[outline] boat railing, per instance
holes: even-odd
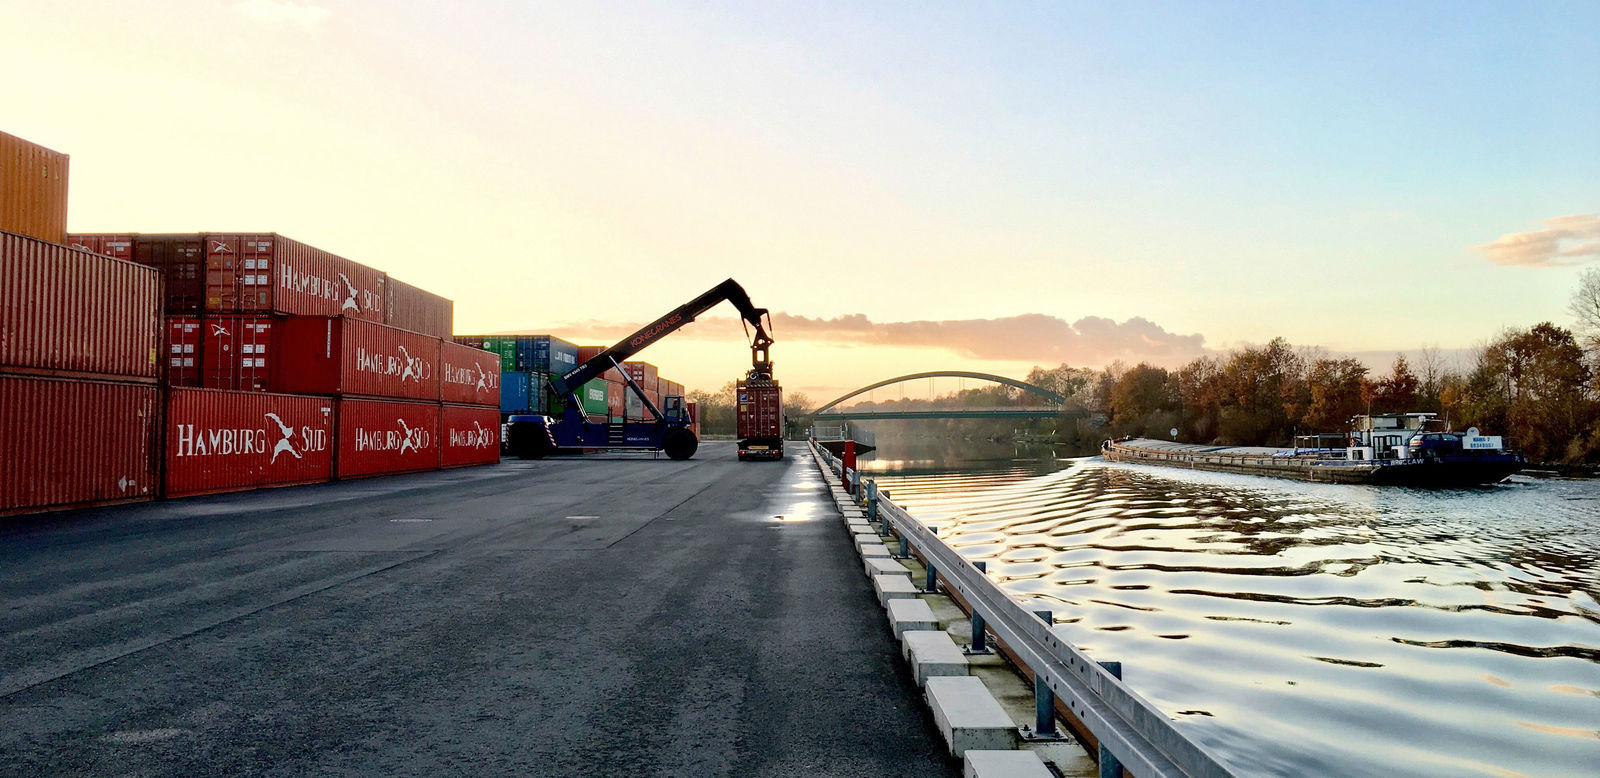
[[[1054,730],[1054,721],[1044,717],[1058,714],[1086,732],[1100,746],[1100,775],[1116,775],[1118,764],[1135,776],[1233,776],[1216,756],[1176,726],[1173,720],[1121,681],[1121,663],[1093,659],[1054,630],[1054,612],[1019,601],[988,578],[983,569],[940,540],[936,531],[890,500],[890,492],[869,481],[863,484],[859,472],[844,473],[842,462],[823,447],[810,446],[820,465],[837,478],[852,482],[865,497],[868,519],[880,522],[902,540],[902,553],[922,557],[929,571],[930,590],[934,581],[958,596],[973,617],[975,636],[991,632],[1013,659],[1034,675],[1040,731]]]

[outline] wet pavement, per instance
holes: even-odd
[[[730,444],[708,443],[687,463],[631,455],[550,460],[0,521],[0,775],[432,775],[937,776],[958,774],[898,657],[892,637],[814,470],[803,457],[776,463],[738,463]]]

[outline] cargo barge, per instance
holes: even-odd
[[[1289,478],[1318,482],[1447,487],[1495,484],[1527,466],[1526,458],[1505,448],[1501,437],[1480,435],[1475,428],[1463,433],[1452,432],[1432,413],[1361,415],[1352,420],[1353,430],[1347,435],[1314,435],[1297,438],[1295,448],[1209,446],[1140,438],[1109,440],[1102,444],[1102,455],[1109,461]]]

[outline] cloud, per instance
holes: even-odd
[[[1600,214],[1576,214],[1546,220],[1547,228],[1529,232],[1505,234],[1491,243],[1472,247],[1497,264],[1513,266],[1547,267],[1569,265],[1587,261],[1600,260]]]
[[[304,27],[315,27],[321,24],[331,12],[304,0],[243,0],[234,5],[235,9],[247,16],[257,20],[275,23],[284,23]]]
[[[947,350],[964,358],[991,361],[1019,361],[1045,364],[1102,365],[1119,359],[1130,362],[1146,361],[1171,367],[1206,353],[1203,336],[1174,334],[1146,319],[1137,316],[1120,323],[1104,317],[1083,317],[1074,322],[1038,313],[999,318],[875,323],[862,313],[823,319],[778,312],[774,315],[773,330],[778,340],[911,348],[935,348]],[[580,337],[612,343],[638,329],[640,325],[606,323],[591,320],[564,324],[554,331],[582,333]],[[736,320],[710,316],[698,321],[709,326],[686,329],[682,336],[722,340],[741,332]]]

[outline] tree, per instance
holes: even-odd
[[[1297,418],[1308,399],[1304,395],[1304,364],[1288,342],[1280,337],[1259,348],[1248,348],[1232,355],[1224,370],[1235,407],[1223,411],[1222,432],[1224,437],[1240,445],[1259,445],[1283,441],[1291,436]]]
[[[1409,364],[1403,354],[1397,356],[1392,368],[1391,375],[1380,380],[1373,386],[1372,397],[1373,411],[1379,413],[1402,413],[1413,412],[1418,408],[1420,381],[1410,369]]]
[[[1592,373],[1582,360],[1583,352],[1572,332],[1547,322],[1526,331],[1511,330],[1485,348],[1467,385],[1467,420],[1503,430],[1536,462],[1584,458],[1592,453],[1582,441],[1592,430],[1598,407],[1588,391]]]
[[[1600,266],[1586,270],[1580,277],[1579,285],[1569,303],[1569,310],[1577,321],[1577,333],[1581,338],[1580,342],[1592,357],[1600,358]]]
[[[1113,424],[1121,431],[1138,434],[1164,436],[1176,418],[1172,413],[1179,405],[1169,389],[1169,373],[1164,369],[1142,363],[1120,375],[1110,389],[1110,402]]]
[[[1344,430],[1351,417],[1363,413],[1365,409],[1364,392],[1368,369],[1356,358],[1332,359],[1317,359],[1308,371],[1306,380],[1310,401],[1301,419],[1302,429],[1308,432],[1338,432]]]

